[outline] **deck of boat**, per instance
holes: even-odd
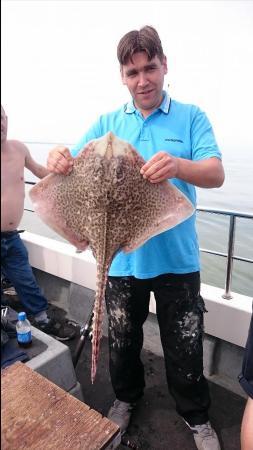
[[[139,450],[196,450],[191,432],[175,410],[174,400],[168,392],[165,377],[164,361],[162,357],[147,350],[143,350],[142,359],[145,367],[146,383],[145,393],[138,405],[133,415],[132,421],[125,439],[136,445]],[[95,381],[92,386],[90,378],[91,356],[91,344],[88,339],[79,358],[76,370],[77,379],[82,387],[84,402],[93,409],[105,416],[114,399],[114,394],[111,386],[108,368],[108,346],[107,337],[102,336],[98,368]],[[210,419],[220,438],[222,450],[240,450],[240,426],[246,400],[242,397],[216,384],[209,382],[212,401],[210,412]],[[66,311],[54,305],[50,305],[50,312],[57,318],[66,318]],[[79,327],[77,327],[77,335],[75,339],[65,343],[70,349],[73,356],[79,339]],[[126,446],[120,445],[119,450],[126,450]],[[23,308],[19,306],[16,310]]]
[[[142,358],[145,367],[146,381],[145,393],[135,411],[126,437],[136,444],[143,450],[196,450],[191,432],[175,411],[174,401],[168,392],[165,377],[164,363],[163,358],[143,349]],[[210,410],[210,418],[219,436],[223,450],[240,450],[240,426],[245,403],[245,399],[215,384],[210,382],[210,387],[212,402]],[[101,346],[98,369],[96,379],[92,386],[90,379],[91,345],[89,341],[87,341],[80,357],[76,370],[77,378],[81,385],[85,402],[92,408],[105,415],[114,399],[108,368],[108,345],[107,338],[103,336]],[[67,343],[73,354],[78,338]],[[120,446],[119,450],[125,450],[126,446]]]

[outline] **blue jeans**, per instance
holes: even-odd
[[[1,271],[12,283],[17,293],[19,299],[28,315],[34,316],[40,312],[47,310],[48,306],[47,299],[42,294],[29,263],[27,250],[20,237],[17,231],[11,232],[1,232]]]

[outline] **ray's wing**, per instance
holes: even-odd
[[[132,251],[144,244],[148,239],[170,229],[178,225],[192,216],[195,210],[192,204],[189,200],[178,188],[168,181],[157,184],[151,184],[148,180],[143,180],[142,189],[142,207],[138,209],[138,200],[135,207],[135,214],[130,217],[133,220],[135,232],[129,236],[128,242],[124,245],[123,249],[126,253]]]
[[[87,229],[88,223],[88,218],[87,211],[88,207],[87,192],[87,186],[85,182],[85,178],[82,173],[83,158],[81,156],[75,159],[73,170],[69,176],[64,175],[50,174],[36,184],[30,191],[30,195],[35,211],[46,224],[80,250],[85,250],[88,245]]]

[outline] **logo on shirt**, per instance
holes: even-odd
[[[165,138],[165,141],[175,142],[182,143],[184,142],[180,139],[169,138]]]

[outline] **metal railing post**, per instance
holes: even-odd
[[[225,299],[231,299],[232,297],[230,290],[231,286],[232,276],[233,256],[234,252],[235,230],[235,224],[236,218],[233,214],[230,217],[229,231],[228,248],[227,263],[226,276],[225,287],[225,291],[223,295],[221,296]]]

